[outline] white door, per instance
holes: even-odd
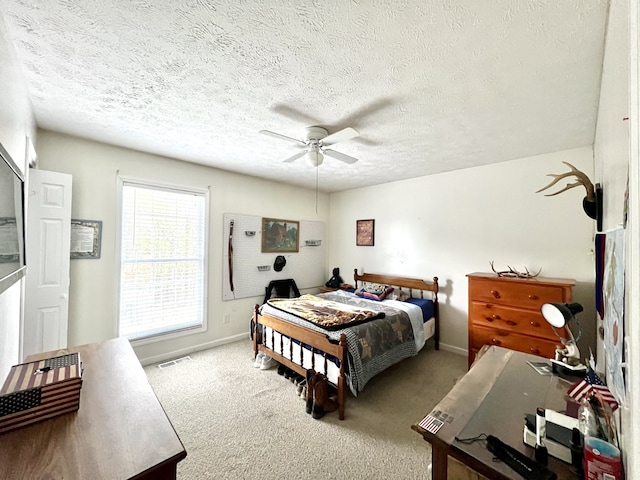
[[[22,344],[22,357],[33,354],[67,347],[68,298],[69,288],[71,207],[72,175],[34,169],[29,169],[28,185],[26,248],[27,273],[25,279],[25,309]]]

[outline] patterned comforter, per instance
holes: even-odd
[[[347,295],[341,292],[321,294],[321,297],[336,302],[343,303],[361,309],[384,313],[384,318],[375,319],[353,326],[337,330],[327,330],[298,316],[275,308],[267,303],[261,307],[261,312],[295,323],[320,332],[324,332],[331,341],[338,342],[341,334],[345,334],[348,346],[348,360],[345,368],[350,389],[355,396],[361,391],[369,380],[387,368],[403,359],[416,355],[419,351],[414,338],[414,330],[417,322],[411,320],[407,312],[388,305],[383,302],[377,302],[360,298],[354,295]],[[418,327],[422,328],[422,323],[420,319]]]
[[[384,312],[376,311],[326,299],[313,295],[306,294],[296,298],[290,299],[281,298],[268,300],[268,303],[275,308],[290,313],[328,330],[334,330],[341,329],[385,316]]]

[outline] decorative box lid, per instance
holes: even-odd
[[[73,353],[49,358],[33,362],[25,363],[12,366],[8,376],[0,390],[0,395],[4,395],[24,390],[43,387],[62,382],[82,381],[82,366],[79,353]]]

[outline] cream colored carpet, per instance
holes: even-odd
[[[345,421],[339,421],[335,411],[316,421],[305,412],[305,402],[296,395],[295,386],[275,371],[254,368],[251,341],[245,340],[190,355],[192,360],[161,369],[154,364],[145,368],[151,384],[187,450],[187,458],[178,464],[178,478],[182,480],[229,479],[426,479],[431,454],[429,444],[409,427],[421,420],[466,371],[466,357],[443,351],[435,351],[431,342],[415,357],[403,361],[371,380],[358,397],[348,396]]]

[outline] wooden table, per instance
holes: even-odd
[[[31,356],[25,360],[31,361],[79,351],[84,370],[79,411],[50,419],[0,435],[0,479],[62,479],[66,480],[135,479],[152,479],[156,480],[175,479],[177,463],[186,457],[186,451],[151,387],[144,371],[128,341],[123,338]]]
[[[435,434],[426,430],[418,424],[412,426],[432,447],[432,480],[444,480],[448,478],[449,457],[452,457],[484,477],[497,480],[522,480],[521,476],[504,463],[494,461],[494,455],[488,451],[483,441],[466,444],[456,440],[470,438],[482,434],[493,435],[533,459],[535,450],[523,442],[524,417],[528,413],[535,413],[538,406],[562,412],[566,409],[566,393],[572,382],[556,376],[539,375],[526,361],[541,362],[541,357],[492,346],[472,367],[465,376],[460,379],[446,397],[429,414],[443,420],[444,424]],[[558,480],[578,479],[567,464],[550,456],[548,468],[558,475]],[[478,478],[476,474],[466,478]]]

